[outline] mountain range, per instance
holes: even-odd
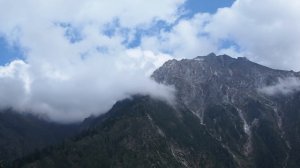
[[[233,58],[227,55],[218,56],[212,53],[206,56],[199,56],[193,59],[170,60],[154,72],[151,76],[156,82],[175,87],[175,99],[172,103],[150,97],[146,95],[135,95],[131,98],[119,101],[106,113],[102,115],[85,119],[82,123],[65,125],[45,121],[35,116],[16,113],[11,110],[5,110],[0,113],[0,158],[2,167],[75,167],[146,167],[192,167],[219,168],[250,167],[265,168],[300,167],[300,73],[298,72],[272,69],[250,61],[245,57]]]

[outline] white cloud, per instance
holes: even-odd
[[[150,29],[158,20],[170,24],[176,20],[180,14],[179,6],[183,4],[184,0],[146,1],[135,0],[107,1],[89,0],[85,1],[57,0],[49,2],[29,0],[14,0],[10,1],[0,0],[0,34],[12,45],[19,45],[24,51],[25,61],[16,60],[5,66],[0,66],[0,108],[12,107],[20,111],[28,111],[49,117],[52,120],[63,122],[79,121],[90,115],[104,113],[117,101],[133,94],[149,94],[154,97],[162,98],[168,101],[172,98],[173,88],[155,83],[149,76],[152,71],[171,57],[168,55],[140,49],[127,49],[125,40],[129,43],[137,29]],[[105,33],[109,25],[114,32],[111,36]],[[73,42],[69,37],[81,39]]]
[[[100,0],[87,0],[83,1],[65,0],[52,0],[51,2],[30,0],[10,0],[12,1],[0,0],[1,9],[2,16],[0,17],[1,21],[6,21],[6,23],[1,29],[11,30],[17,24],[22,26],[31,24],[36,27],[35,23],[40,22],[48,23],[46,22],[58,21],[79,24],[96,24],[101,26],[106,23],[110,23],[113,19],[118,19],[122,27],[132,27],[148,25],[152,23],[152,21],[159,20],[172,21],[176,18],[178,6],[182,4],[185,0],[166,0],[162,1],[156,0],[151,1],[131,0],[110,1]]]
[[[264,87],[259,89],[259,92],[269,95],[279,95],[277,94],[287,95],[295,92],[300,91],[300,79],[295,77],[290,77],[286,78],[283,78],[285,79],[279,78],[279,79],[277,84],[269,86]]]
[[[10,108],[13,104],[14,106],[15,107],[19,107],[23,105],[26,100],[25,99],[25,95],[30,92],[30,79],[27,73],[29,67],[22,61],[13,61],[8,65],[0,67],[0,98],[0,107],[6,108]]]
[[[169,31],[161,31],[159,35],[155,36],[145,36],[142,40],[141,46],[146,49],[150,49],[154,51],[157,51],[169,53],[177,58],[192,58],[200,55],[204,55],[217,51],[217,47],[215,43],[204,33],[204,28],[208,21],[211,19],[209,14],[197,14],[191,18],[182,19]]]
[[[101,56],[94,54],[83,61],[66,64],[61,63],[59,66],[39,61],[39,65],[33,66],[22,61],[16,60],[5,66],[0,67],[0,107],[5,108],[12,107],[21,112],[31,112],[40,115],[45,115],[52,120],[63,122],[68,122],[79,121],[91,115],[95,115],[106,112],[117,100],[123,99],[129,97],[134,94],[145,94],[168,101],[172,101],[174,89],[157,83],[150,79],[148,75],[152,73],[156,66],[159,66],[170,57],[163,55],[155,55],[149,51],[142,51],[138,49],[133,49],[129,50],[125,50],[122,55],[116,56],[109,55]]]
[[[251,60],[273,68],[300,71],[300,24],[299,20],[300,16],[300,1],[296,0],[236,0],[231,7],[220,8],[215,14],[199,13],[190,18],[183,18],[169,30],[162,30],[158,36],[147,36],[143,38],[142,47],[156,51],[167,52],[172,54],[177,58],[192,58],[198,55],[204,55],[213,52],[220,54],[227,54],[235,57],[244,56]]]
[[[220,9],[212,18],[209,23],[205,28],[214,40],[222,40],[220,39],[230,40],[234,42],[240,47],[239,52],[250,58],[252,60],[274,68],[300,70],[300,24],[299,20],[300,16],[300,1],[296,0],[237,0],[232,7]]]

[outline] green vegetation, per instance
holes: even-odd
[[[116,104],[112,110],[107,114],[111,116],[100,123],[93,125],[92,130],[88,131],[72,141],[67,142],[54,149],[46,150],[38,154],[16,162],[14,166],[17,167],[21,166],[26,167],[88,167],[173,167],[196,167],[200,166],[213,167],[236,167],[232,157],[205,129],[194,115],[185,109],[176,110],[163,102],[151,99],[148,97],[137,97],[132,100],[126,100]]]

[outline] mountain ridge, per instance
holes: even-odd
[[[13,160],[18,159],[41,149],[50,145],[54,145],[59,143],[65,139],[70,137],[76,134],[78,125],[74,124],[69,125],[59,124],[41,119],[33,115],[29,114],[21,114],[17,112],[10,109],[0,111],[0,159],[4,162],[8,162]]]
[[[300,91],[296,90],[292,94],[280,95],[270,95],[263,93],[260,89],[278,84],[279,79],[294,78],[300,78],[299,72],[276,70],[254,63],[244,58],[232,58],[226,55],[218,56],[211,54],[207,56],[199,56],[193,59],[169,60],[161,67],[155,71],[151,77],[159,83],[175,86],[176,92],[176,104],[172,107],[166,102],[154,99],[148,96],[134,96],[130,99],[117,102],[109,112],[100,116],[87,119],[82,125],[83,130],[79,137],[70,140],[57,147],[30,157],[15,162],[15,167],[128,167],[263,167],[299,167],[300,134]]]

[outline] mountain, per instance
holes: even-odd
[[[197,57],[191,60],[183,60],[179,61],[175,60],[168,61],[164,66],[154,72],[153,76],[157,81],[165,84],[174,85],[177,90],[177,95],[178,101],[183,103],[189,110],[198,117],[201,123],[205,125],[214,138],[219,139],[221,144],[231,153],[239,167],[300,167],[299,161],[300,157],[296,151],[299,151],[299,113],[299,92],[289,95],[265,95],[258,90],[264,87],[276,85],[280,79],[299,78],[299,73],[271,69],[252,62],[244,58],[239,58],[235,59],[225,55],[218,56],[211,54],[206,57]]]
[[[47,146],[56,144],[73,135],[77,132],[77,125],[65,125],[53,123],[39,118],[35,116],[28,114],[21,114],[9,109],[0,112],[0,163],[7,162],[23,157],[27,155],[43,148]]]
[[[226,149],[224,149],[218,141],[214,139],[194,115],[185,108],[176,109],[162,101],[152,99],[146,96],[135,96],[134,98],[122,101],[116,104],[108,113],[109,117],[93,126],[93,131],[87,133],[73,141],[64,144],[56,149],[50,151],[35,158],[28,158],[29,162],[25,167],[121,167],[185,167],[196,166],[196,164],[218,167],[225,165],[231,167],[235,165],[231,156]],[[38,160],[31,163],[30,160]]]
[[[86,120],[83,124],[85,129],[80,135],[58,146],[46,149],[36,154],[14,162],[14,167],[143,167],[255,167],[263,168],[268,167],[300,167],[300,93],[297,85],[285,86],[280,81],[292,79],[297,82],[300,78],[300,74],[292,71],[275,70],[252,62],[245,58],[232,58],[226,55],[217,56],[213,53],[206,56],[200,56],[193,59],[171,60],[167,62],[153,73],[152,78],[160,83],[174,86],[176,90],[176,101],[172,104],[146,96],[135,96],[131,99],[124,100],[116,103],[112,109],[104,115]],[[270,89],[266,93],[265,88],[272,88],[271,92],[277,89],[284,91],[271,93]]]

